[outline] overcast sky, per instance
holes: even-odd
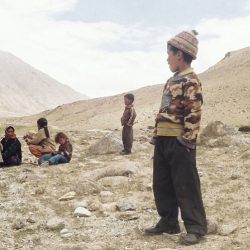
[[[91,97],[107,96],[135,89],[143,86],[165,82],[171,74],[166,63],[166,43],[169,38],[183,30],[189,30],[196,29],[199,33],[199,47],[198,58],[193,65],[198,74],[223,58],[226,52],[250,46],[250,0],[211,0],[207,1],[193,0],[186,1],[182,0],[63,0],[0,0],[0,50],[10,52],[36,68],[46,73],[61,82],[70,86],[76,90]]]

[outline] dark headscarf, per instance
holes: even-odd
[[[16,134],[14,133],[11,135],[11,137],[8,133],[8,129],[11,129],[9,128],[13,129],[13,130],[15,133],[15,130],[13,126],[7,126],[5,130],[5,138],[8,139],[15,139],[16,138]]]

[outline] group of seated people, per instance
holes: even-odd
[[[38,158],[38,165],[44,167],[49,165],[53,165],[62,163],[66,163],[70,162],[72,155],[73,148],[70,142],[68,137],[62,132],[57,133],[54,140],[51,139],[50,134],[48,128],[48,123],[45,118],[41,118],[37,120],[38,133],[28,132],[23,138],[27,144],[31,153]],[[21,144],[16,136],[14,126],[7,126],[4,137],[1,141],[0,146],[0,167],[11,166],[19,166],[22,162],[22,155]],[[57,151],[55,143],[60,145]]]

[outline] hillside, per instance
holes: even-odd
[[[75,91],[69,87],[59,82],[38,70],[27,64],[12,54],[0,51],[0,117],[13,116],[21,116],[33,114],[40,112],[44,110],[54,108],[60,104],[69,103],[79,100],[85,99],[87,97]]]
[[[200,77],[203,83],[204,103],[203,119],[205,122],[213,120],[220,120],[229,125],[250,125],[250,47],[248,47],[237,51],[228,52],[222,60],[200,75]]]
[[[249,82],[250,76],[250,47],[233,52],[227,53],[224,59],[219,62],[200,75],[203,86],[204,101],[202,119],[202,126],[206,125],[209,121],[219,120],[229,125],[237,126],[250,124],[250,86]],[[49,119],[50,123],[58,127],[61,127],[80,130],[95,128],[105,128],[112,129],[120,127],[120,117],[123,111],[123,94],[113,96],[80,101],[73,103],[60,106],[55,109],[49,110],[31,117],[27,117],[9,121],[28,125],[41,116],[45,116]],[[137,115],[135,128],[143,128],[154,124],[154,117],[159,107],[163,84],[159,84],[141,88],[137,90],[131,91],[136,95],[135,104]]]

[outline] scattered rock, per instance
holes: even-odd
[[[215,222],[208,219],[207,222],[207,234],[215,234],[216,233],[218,228],[218,224]]]
[[[250,132],[250,126],[241,126],[238,130],[241,132]]]
[[[226,133],[226,126],[220,121],[212,121],[214,122],[210,122],[201,132],[200,136],[203,137],[213,137],[224,136]]]
[[[31,217],[29,217],[28,219],[27,217],[27,222],[32,223],[32,224],[35,223],[35,219]]]
[[[138,213],[136,213],[132,211],[125,211],[127,212],[122,212],[118,214],[118,219],[127,221],[131,220],[135,220],[139,218],[139,217]]]
[[[129,161],[130,160],[126,161],[118,162],[117,161],[110,163],[111,164],[107,167],[106,167],[92,171],[86,174],[86,178],[94,180],[98,180],[104,177],[111,176],[124,176],[128,177],[134,175],[135,175],[139,172],[140,166],[141,165],[137,162]]]
[[[113,202],[114,200],[114,194],[112,192],[108,191],[101,191],[100,194],[100,199],[102,203],[106,203]]]
[[[94,144],[89,147],[89,153],[92,154],[96,155],[97,154],[106,154],[115,153],[120,151],[123,149],[123,145],[121,139],[116,136],[115,134],[111,133],[109,133],[99,140]]]
[[[64,234],[69,233],[69,230],[65,228],[61,230],[60,233],[60,234]]]
[[[232,233],[237,230],[237,226],[231,225],[223,225],[218,229],[218,233],[223,236],[226,236]]]
[[[20,174],[20,176],[18,176],[17,180],[19,183],[23,183],[26,182],[27,178],[28,178],[27,174]]]
[[[59,201],[65,201],[74,199],[76,195],[76,192],[72,191],[70,192],[69,192],[65,194],[61,197],[60,196]]]
[[[239,179],[240,177],[240,175],[236,174],[232,174],[230,178],[233,180]]]
[[[74,234],[67,229],[62,229],[60,232],[61,237],[64,238],[68,238],[74,235]]]
[[[81,182],[76,182],[74,185],[74,189],[79,196],[81,195],[90,194],[98,193],[102,190],[104,189],[102,185],[93,180],[91,180],[84,178],[85,179]]]
[[[88,209],[91,211],[96,211],[100,209],[101,205],[100,201],[96,198],[91,200],[89,206],[88,204]]]
[[[84,208],[88,207],[89,202],[87,200],[84,200],[80,201],[76,201],[78,202],[74,203],[74,206],[75,208],[80,207],[86,207]]]
[[[36,195],[44,194],[45,190],[44,188],[40,187],[36,189],[35,192]]]
[[[75,217],[89,217],[91,216],[91,212],[85,208],[83,207],[79,207],[75,209],[74,214]]]
[[[128,184],[129,180],[129,178],[124,176],[109,176],[107,177],[101,178],[98,182],[102,185],[106,187],[116,187],[126,184]]]
[[[105,212],[109,212],[107,213],[111,212],[115,212],[116,210],[116,202],[112,202],[110,203],[106,203],[101,205],[100,210],[100,211]]]
[[[148,183],[146,187],[147,192],[148,191],[152,191],[152,183]]]
[[[25,227],[25,221],[22,219],[16,219],[16,221],[14,221],[12,225],[12,229],[17,230],[19,230]]]
[[[50,230],[60,230],[64,228],[65,226],[65,224],[63,220],[58,218],[53,218],[49,219],[46,223],[46,227]]]
[[[250,150],[247,150],[247,151],[243,153],[240,157],[242,159],[246,160],[250,159]]]
[[[117,205],[116,205],[119,211],[125,211],[132,210],[136,210],[136,206],[135,201],[133,198],[122,198],[118,200]]]

